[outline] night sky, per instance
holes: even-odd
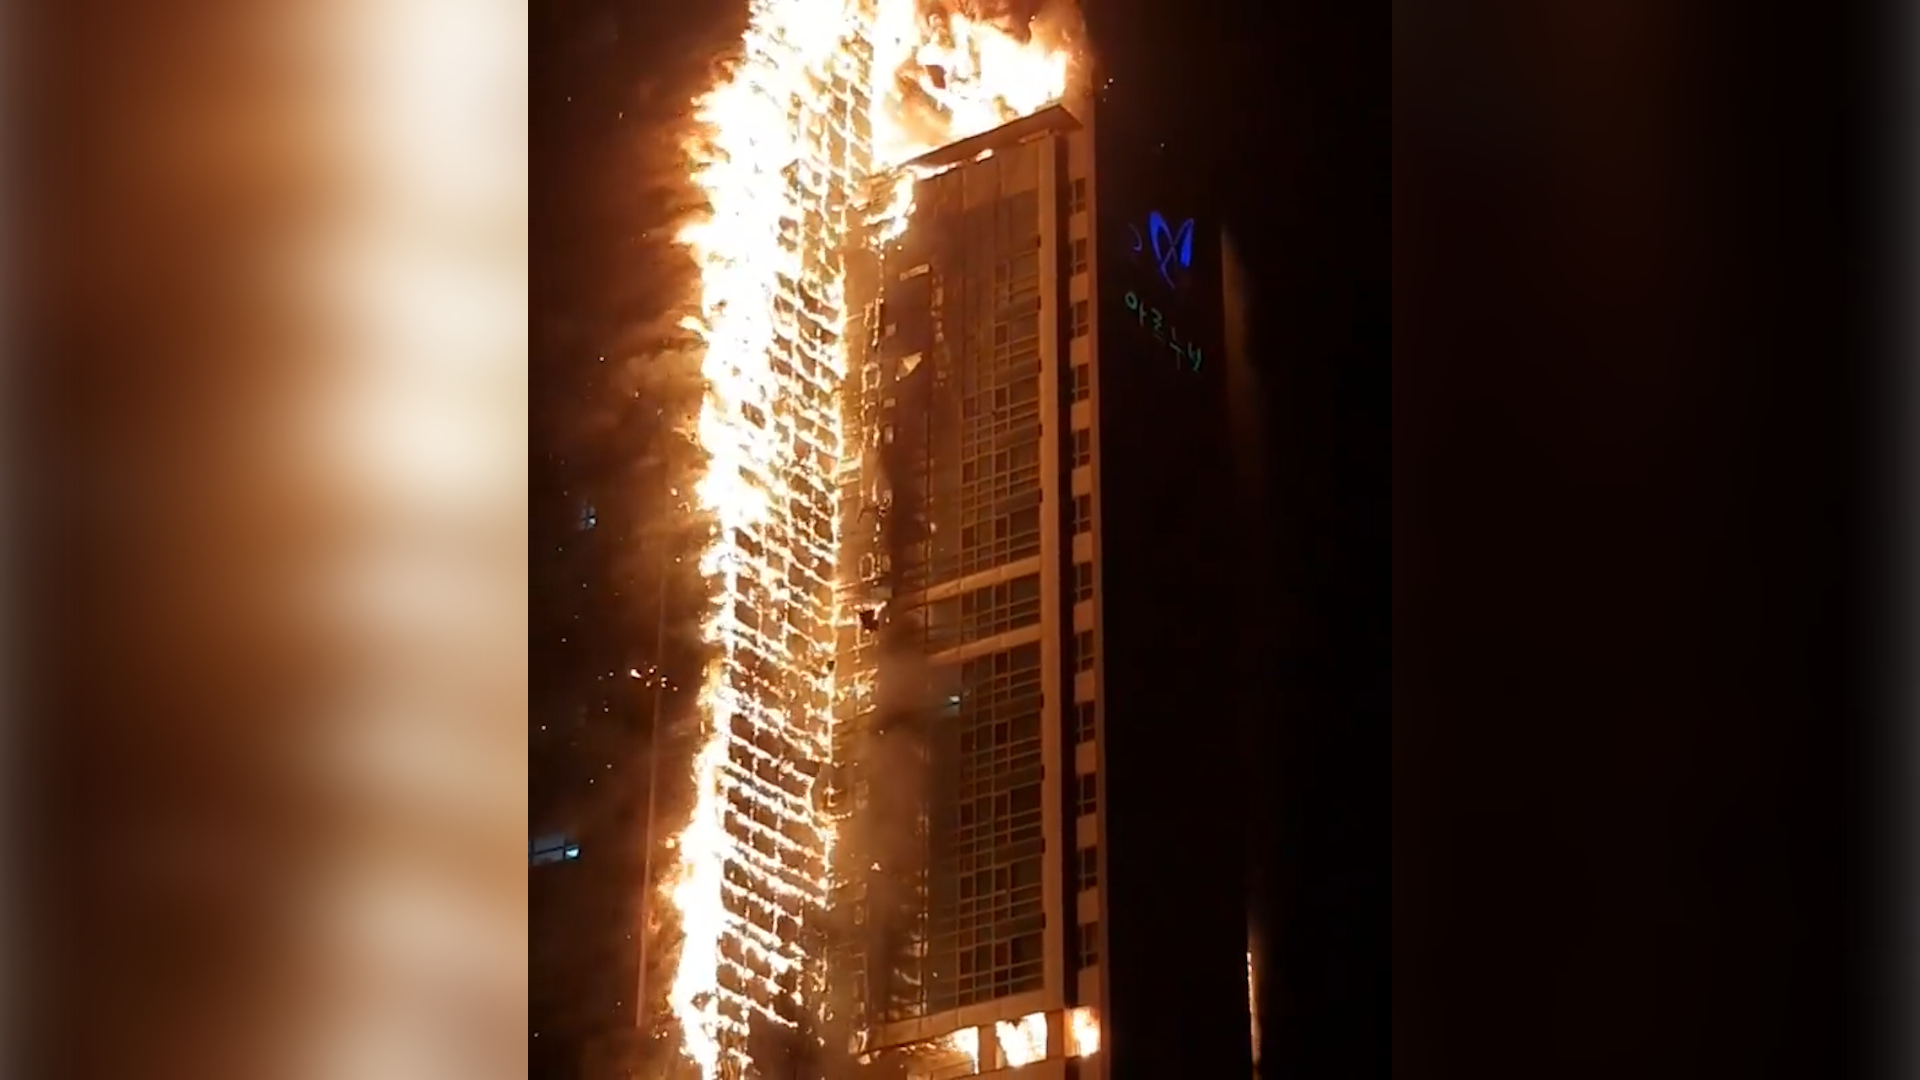
[[[1370,1076],[1388,1059],[1388,715],[1391,707],[1388,542],[1390,167],[1384,13],[1363,20],[1330,4],[1194,6],[1103,2],[1089,17],[1096,53],[1187,132],[1187,144],[1168,147],[1213,177],[1223,220],[1254,277],[1252,345],[1266,398],[1272,595],[1247,609],[1245,625],[1271,686],[1274,718],[1257,736],[1266,774],[1256,857],[1261,906],[1289,917],[1272,920],[1266,1049],[1275,1076]],[[685,288],[662,231],[687,196],[662,122],[709,82],[708,63],[743,26],[745,5],[709,5],[696,15],[662,4],[562,0],[533,5],[533,389],[531,798],[535,828],[568,828],[585,837],[585,857],[557,898],[535,889],[534,1028],[576,1045],[580,1026],[608,1032],[631,1022],[631,970],[606,974],[624,929],[619,912],[638,869],[593,841],[632,827],[651,699],[626,673],[662,660],[653,630],[662,563],[692,540],[642,531],[665,507],[666,464],[685,452],[659,422],[690,404],[626,359],[676,340],[660,320],[666,290]],[[536,1041],[534,1076],[555,1076],[568,1054]],[[693,652],[669,641],[666,671],[685,678]]]

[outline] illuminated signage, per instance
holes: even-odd
[[[1144,301],[1136,292],[1129,290],[1124,294],[1123,303],[1126,310],[1135,314],[1139,325],[1150,334],[1155,342],[1168,348],[1174,356],[1176,365],[1197,372],[1203,363],[1203,349],[1191,340],[1181,338],[1177,330],[1160,309]]]
[[[1147,212],[1143,224],[1136,219],[1127,223],[1134,275],[1121,299],[1125,310],[1134,315],[1142,336],[1156,349],[1165,348],[1173,355],[1177,370],[1198,371],[1203,363],[1203,347],[1176,328],[1170,311],[1185,311],[1187,306],[1180,298],[1193,271],[1196,222],[1192,217],[1174,224],[1158,210]]]
[[[1144,233],[1138,226],[1129,224],[1135,254],[1150,258],[1160,278],[1171,288],[1178,288],[1191,268],[1195,227],[1194,219],[1189,218],[1174,228],[1158,210],[1149,212]]]

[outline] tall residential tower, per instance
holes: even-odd
[[[831,893],[816,947],[826,955],[828,1076],[938,1077],[999,1074],[1139,1080],[1248,1075],[1248,1018],[1234,643],[1231,433],[1225,401],[1221,238],[1194,206],[1199,183],[1136,139],[1098,144],[1085,106],[1050,108],[916,160],[913,211],[898,238],[848,259],[849,348],[840,485],[840,609],[851,612],[837,645],[827,813],[834,822]]]

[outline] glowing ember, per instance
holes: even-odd
[[[701,134],[689,148],[693,179],[706,197],[707,214],[679,236],[700,270],[699,310],[682,324],[703,340],[706,392],[696,430],[709,462],[694,491],[713,528],[700,562],[712,600],[702,631],[714,654],[699,698],[704,741],[693,763],[695,803],[669,889],[684,937],[668,1000],[682,1030],[682,1048],[707,1080],[744,1073],[748,1024],[793,1026],[810,984],[797,928],[826,901],[829,827],[815,809],[812,778],[827,755],[835,630],[842,620],[833,592],[838,514],[833,472],[843,449],[839,392],[846,366],[843,254],[861,197],[875,174],[937,146],[989,129],[1059,99],[1066,87],[1068,51],[909,0],[753,0],[742,52],[721,82],[697,104]],[[911,203],[911,178],[903,178],[877,215],[902,224]]]

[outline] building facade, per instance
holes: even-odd
[[[833,889],[813,946],[824,958],[827,1075],[921,1078],[995,1074],[1154,1080],[1176,1075],[1247,1075],[1249,1058],[1238,765],[1231,760],[1240,699],[1231,684],[1230,427],[1212,364],[1224,348],[1217,230],[1197,225],[1178,172],[1099,146],[1085,106],[1052,108],[916,160],[913,209],[903,232],[848,265],[849,355],[841,493],[840,632],[828,801]]]

